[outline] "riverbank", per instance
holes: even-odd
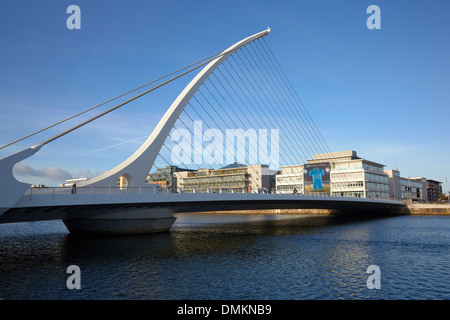
[[[328,209],[261,209],[257,210],[239,210],[217,211],[213,211],[197,212],[200,214],[256,214],[277,215],[279,214],[284,215],[300,215],[304,214],[315,215],[325,215],[334,213],[338,212],[336,210]]]
[[[408,204],[404,210],[405,212],[406,210],[405,214],[418,215],[450,215],[450,205],[446,204]]]
[[[313,215],[323,215],[336,214],[340,212],[339,210],[329,209],[267,209],[263,210],[240,210],[220,211],[216,211],[198,212],[204,214],[258,214],[279,215],[277,214],[288,215],[290,214],[295,215],[300,215],[304,214]],[[450,205],[446,204],[406,204],[402,209],[397,209],[392,213],[403,215],[450,215]]]

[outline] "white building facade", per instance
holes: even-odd
[[[276,192],[279,193],[304,193],[304,185],[303,181],[304,171],[304,165],[294,165],[292,166],[288,166],[280,167],[280,172],[276,176]]]
[[[313,159],[308,160],[307,167],[314,167],[314,164],[321,165],[328,164],[330,169],[329,186],[323,185],[323,193],[339,196],[390,199],[388,175],[383,172],[384,165],[358,157],[356,151],[346,151],[315,154]],[[308,175],[306,174],[305,165],[280,167],[281,173],[276,175],[276,190],[280,193],[293,193],[294,189],[299,193],[311,193],[310,191],[305,192],[305,186]]]

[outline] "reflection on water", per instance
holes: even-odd
[[[1,297],[5,299],[411,299],[450,299],[450,280],[447,266],[450,256],[450,221],[448,217],[414,217],[410,216],[375,218],[359,217],[267,215],[180,214],[170,232],[146,235],[122,236],[84,236],[68,233],[63,224],[58,221],[0,225],[0,240],[1,274],[0,283]],[[373,264],[380,266],[382,273],[382,290],[370,290],[366,287],[367,267]],[[81,290],[68,290],[66,286],[67,277],[66,268],[73,263],[81,268]]]

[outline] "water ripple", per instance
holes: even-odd
[[[450,219],[446,217],[416,217],[408,216],[373,219],[318,216],[180,215],[171,232],[151,235],[117,237],[79,236],[68,234],[61,222],[47,222],[0,225],[0,274],[0,288],[3,299],[262,299],[450,299],[450,273],[448,269],[450,258]],[[81,270],[82,290],[68,290],[66,267],[72,264],[78,265]],[[368,276],[367,267],[374,264],[381,268],[381,290],[369,290],[366,285]]]

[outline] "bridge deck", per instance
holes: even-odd
[[[402,201],[328,196],[320,196],[297,194],[221,193],[166,193],[139,189],[133,190],[123,190],[112,192],[94,193],[94,189],[77,190],[77,194],[71,194],[62,190],[47,190],[24,195],[15,205],[0,216],[0,223],[46,220],[81,218],[92,216],[96,212],[112,211],[119,209],[126,210],[136,208],[153,208],[170,209],[173,213],[185,212],[244,210],[273,209],[333,209],[357,213],[388,211],[393,208],[399,208],[405,205]]]

